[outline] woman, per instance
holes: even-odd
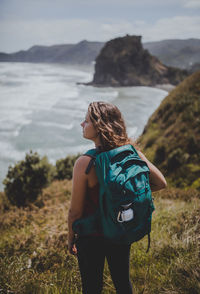
[[[96,234],[78,238],[75,243],[75,237],[72,228],[72,223],[79,218],[93,214],[98,206],[98,200],[99,186],[97,177],[93,165],[88,175],[85,172],[91,159],[89,156],[80,156],[74,165],[73,176],[72,196],[68,219],[69,232],[68,237],[68,246],[70,253],[78,256],[79,267],[81,275],[83,292],[85,294],[97,294],[102,292],[104,262],[106,257],[114,285],[118,294],[127,294],[132,293],[132,288],[129,277],[129,265],[130,245],[115,244],[105,239],[100,231]],[[96,147],[101,148],[102,151],[107,151],[124,145],[133,143],[127,136],[125,124],[120,111],[117,107],[109,103],[101,102],[94,102],[89,105],[85,120],[81,124],[83,131],[83,137],[93,141]],[[137,150],[139,155],[147,164],[150,170],[150,183],[152,191],[156,191],[166,187],[166,182],[163,175],[141,152]]]

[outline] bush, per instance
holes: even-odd
[[[25,206],[30,202],[34,202],[37,198],[42,189],[50,183],[53,178],[55,173],[55,168],[48,161],[47,157],[40,158],[38,154],[31,151],[30,150],[30,154],[26,154],[25,160],[19,161],[14,167],[10,166],[9,167],[7,175],[3,182],[5,186],[5,192],[7,196],[11,203],[19,207]]]
[[[197,179],[192,183],[191,187],[200,191],[200,178]]]
[[[168,160],[168,169],[169,171],[173,171],[180,167],[183,163],[183,151],[179,148],[176,149],[169,155]]]
[[[68,179],[72,179],[73,167],[75,162],[80,155],[79,153],[78,155],[74,156],[68,156],[64,159],[57,160],[56,163],[56,174],[55,178],[59,180]]]
[[[155,156],[154,160],[156,164],[160,164],[161,163],[165,160],[166,154],[165,146],[163,145],[161,146],[159,146],[156,150]]]

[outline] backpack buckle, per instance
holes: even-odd
[[[119,211],[117,218],[117,221],[120,222],[120,223],[129,221],[133,219],[134,217],[134,213],[132,208],[129,208],[126,210]]]

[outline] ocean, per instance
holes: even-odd
[[[46,155],[51,163],[55,163],[57,159],[65,158],[66,156],[86,151],[88,148],[92,148],[93,144],[82,137],[82,131],[80,125],[85,116],[89,102],[98,100],[110,102],[118,106],[122,112],[125,119],[129,136],[135,139],[141,134],[148,119],[164,98],[169,93],[160,89],[148,87],[120,87],[116,88],[108,87],[97,88],[92,86],[87,86],[76,83],[85,83],[91,81],[94,73],[94,66],[74,66],[54,64],[12,63],[0,63],[0,172],[0,191],[4,190],[2,182],[7,173],[9,165],[14,165],[16,162],[25,158],[25,154],[31,150],[36,151],[42,156]]]

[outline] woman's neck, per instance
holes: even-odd
[[[96,148],[101,147],[102,147],[102,144],[100,140],[99,136],[94,140],[95,146]]]

